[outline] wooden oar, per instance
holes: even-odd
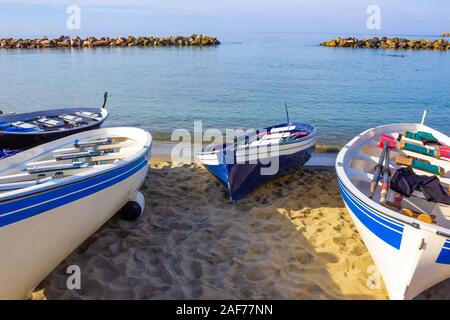
[[[370,187],[370,198],[373,198],[374,195],[380,179],[381,173],[383,166],[383,162],[385,158],[386,152],[388,148],[388,144],[384,144],[378,163],[375,168],[375,172]]]
[[[375,167],[375,171],[370,187],[370,198],[373,198],[374,195],[380,179],[381,173],[383,170],[383,161],[385,161],[387,150],[391,148],[395,148],[396,144],[395,140],[392,136],[385,134],[381,134],[380,137],[380,141],[378,145],[378,147],[383,148],[382,152],[379,159],[377,166]]]
[[[85,141],[81,142],[77,140],[75,140],[74,145],[75,148],[93,147],[97,147],[101,145],[111,144],[113,141],[113,139],[111,138],[107,138],[103,139],[90,141]]]
[[[79,159],[85,158],[89,158],[91,163],[102,162],[100,161],[118,160],[125,159],[133,155],[133,153],[125,152],[123,153],[110,153],[97,156],[91,156],[85,157],[87,156],[74,157],[70,159],[60,160],[54,159],[35,162],[29,163],[25,166],[30,167],[42,165],[54,165],[61,161]]]
[[[383,183],[381,189],[381,193],[380,202],[385,204],[387,196],[389,188],[390,172],[389,166],[390,160],[390,149],[389,147],[386,149],[385,162],[383,170]]]

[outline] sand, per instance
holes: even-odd
[[[229,203],[225,190],[201,165],[178,165],[157,159],[152,161],[151,168],[143,187],[147,205],[143,216],[136,222],[126,222],[115,217],[93,235],[46,278],[32,295],[32,299],[388,299],[384,284],[371,281],[374,270],[373,261],[360,238],[340,197],[334,171],[307,169],[279,179],[259,189],[247,199],[236,205]],[[448,280],[420,294],[419,299],[450,299],[450,281]],[[74,264],[81,268],[81,290],[69,290],[66,286],[68,266]]]

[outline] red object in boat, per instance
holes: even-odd
[[[386,134],[381,134],[380,137],[380,141],[377,147],[384,148],[385,143],[387,143],[390,149],[396,148],[396,141],[394,137],[390,135]]]
[[[290,138],[297,137],[302,136],[300,137],[307,136],[308,134],[308,132],[303,130],[304,131],[298,131],[292,132],[290,136],[289,136]]]
[[[441,156],[446,158],[450,159],[450,146],[441,146],[439,147]]]

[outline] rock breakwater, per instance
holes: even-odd
[[[155,37],[148,37],[144,36],[136,37],[131,36],[114,38],[104,37],[90,37],[84,38],[76,37],[72,38],[65,36],[53,39],[46,38],[34,39],[26,39],[6,38],[0,39],[0,49],[29,49],[52,48],[82,48],[105,47],[131,47],[136,46],[143,47],[152,46],[150,47],[171,46],[213,46],[221,44],[216,37],[204,35],[194,34],[189,36]]]
[[[402,38],[390,38],[384,37],[380,38],[376,37],[369,39],[358,39],[350,37],[351,38],[339,38],[324,42],[319,45],[330,47],[355,48],[369,48],[392,49],[428,50],[442,50],[440,51],[450,50],[450,42],[444,39],[430,40],[413,40]]]

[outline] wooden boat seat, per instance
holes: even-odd
[[[24,129],[28,129],[26,130],[33,129],[37,128],[37,125],[20,121],[16,122],[11,123],[11,125],[17,128]]]
[[[91,151],[86,151],[71,153],[53,154],[54,158],[59,161],[64,160],[68,160],[75,159],[92,157],[100,155],[101,152],[98,150],[89,150]]]
[[[64,115],[62,115],[58,117],[70,123],[74,123],[78,124],[83,123],[86,121],[81,117],[68,114]]]
[[[37,120],[38,123],[46,127],[57,127],[64,126],[64,124],[65,124],[63,120],[53,119],[45,118],[41,118]]]
[[[97,120],[101,119],[101,115],[97,113],[94,113],[86,111],[82,111],[80,112],[76,112],[75,114],[82,117],[91,119],[92,120]]]
[[[93,147],[97,147],[103,145],[112,144],[113,140],[112,138],[105,138],[105,139],[90,141],[78,142],[80,141],[75,141],[74,146],[74,147],[79,148]]]
[[[43,166],[36,166],[25,168],[24,171],[31,174],[50,172],[64,170],[78,169],[82,168],[86,168],[90,165],[86,162],[72,162],[74,163],[64,164],[59,164]]]
[[[275,133],[287,131],[291,131],[295,129],[297,127],[295,126],[288,126],[284,127],[272,128],[270,131],[270,133]]]

